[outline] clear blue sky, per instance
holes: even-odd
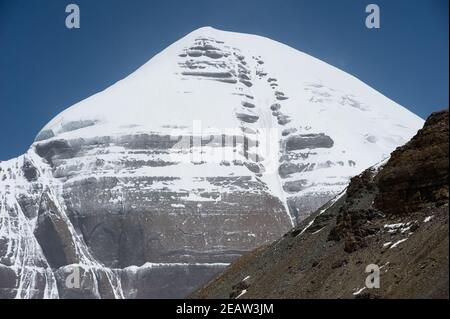
[[[71,0],[0,0],[0,160],[6,160],[26,151],[37,133],[50,119],[69,106],[107,87],[128,75],[164,48],[193,30],[203,26],[211,26],[225,30],[257,34],[275,39],[314,56],[354,75],[389,97],[422,117],[428,116],[431,112],[448,107],[449,63],[448,38],[448,0],[312,0],[308,1],[290,0]],[[381,30],[368,30],[365,26],[365,6],[370,3],[377,3],[381,9]],[[65,26],[65,6],[70,3],[77,3],[81,10],[81,30],[68,30]]]

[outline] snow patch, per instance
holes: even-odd
[[[424,220],[423,222],[426,223],[430,222],[434,216],[435,215],[429,215],[431,216],[427,216]]]
[[[352,294],[355,295],[355,296],[360,294],[367,288],[365,287],[358,289],[356,288],[357,291],[356,291]]]
[[[406,238],[399,240],[393,244],[390,248],[391,249],[392,249],[400,245],[400,244],[404,242],[409,238]]]

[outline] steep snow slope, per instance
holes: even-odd
[[[276,239],[312,211],[345,188],[351,176],[380,161],[395,148],[410,139],[423,123],[421,119],[344,72],[284,45],[261,37],[202,28],[193,32],[166,49],[124,80],[62,112],[44,127],[26,155],[0,164],[0,284],[0,297],[84,297],[109,298],[182,297],[219,271],[243,252]],[[82,290],[70,289],[64,284],[71,267],[80,270],[84,279]]]

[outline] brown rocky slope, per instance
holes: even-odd
[[[411,141],[391,154],[391,158],[385,163],[367,170],[359,176],[353,178],[347,190],[273,244],[262,247],[244,256],[227,268],[223,274],[193,294],[193,298],[449,298],[449,233],[448,224],[449,212],[448,199],[449,195],[448,168],[448,109],[431,115],[425,125]],[[380,270],[380,288],[366,288],[366,266],[376,264]]]

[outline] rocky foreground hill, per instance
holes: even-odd
[[[431,115],[423,128],[410,142],[394,151],[388,161],[369,169],[352,179],[346,191],[319,210],[298,226],[271,245],[262,247],[244,256],[227,268],[223,274],[192,295],[193,298],[449,298],[449,210],[448,121],[448,109]],[[365,272],[368,265],[377,265],[380,272],[380,288],[366,288],[365,280],[370,274]]]

